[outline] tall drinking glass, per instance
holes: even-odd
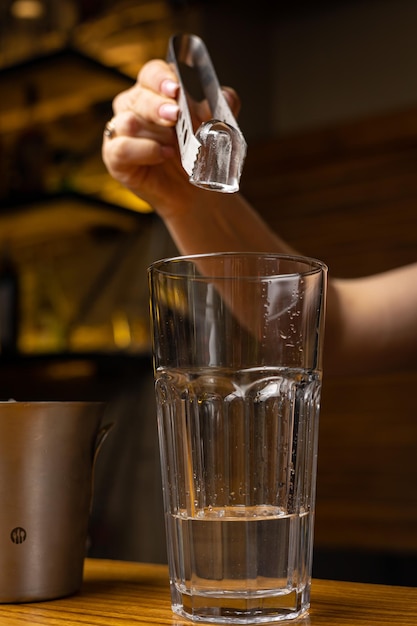
[[[173,612],[196,621],[237,624],[252,624],[296,618],[307,612],[310,600],[318,427],[322,375],[321,362],[327,278],[327,266],[316,259],[275,254],[218,253],[160,260],[150,265],[149,276],[155,383],[172,604]]]

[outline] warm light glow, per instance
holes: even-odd
[[[11,7],[11,12],[13,16],[19,19],[37,19],[41,17],[44,13],[45,6],[41,0],[15,0]]]
[[[122,311],[115,311],[112,316],[113,333],[114,337],[114,343],[116,347],[120,349],[124,349],[128,347],[131,343],[131,331],[129,321],[126,314]]]

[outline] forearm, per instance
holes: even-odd
[[[417,302],[417,263],[376,275],[358,279],[329,279],[328,303],[326,321],[324,370],[329,374],[346,375],[375,374],[415,367],[417,363],[417,326],[416,322]]]
[[[197,189],[191,191],[187,210],[173,212],[172,216],[165,216],[164,220],[180,252],[184,254],[203,253],[221,251],[260,252],[281,252],[295,255],[296,251],[275,234],[240,194],[225,194]]]
[[[324,362],[325,371],[331,375],[382,373],[416,365],[417,343],[417,264],[362,279],[339,279],[329,276],[325,339]],[[298,253],[273,232],[240,194],[229,195],[195,189],[183,204],[184,211],[175,210],[170,217],[165,216],[164,220],[181,253],[185,254],[206,253],[222,251]]]

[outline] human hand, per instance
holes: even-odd
[[[179,112],[179,108],[176,100],[180,88],[175,71],[163,60],[152,60],[145,64],[139,73],[135,85],[117,95],[113,102],[114,116],[106,128],[103,140],[102,152],[103,160],[110,174],[126,187],[150,204],[163,218],[182,211],[192,204],[191,195],[202,191],[189,184],[188,177],[181,164],[175,127]],[[212,116],[206,101],[198,102],[190,101],[189,106],[195,128]],[[233,114],[237,115],[240,105],[239,98],[233,89],[228,88],[223,90]]]

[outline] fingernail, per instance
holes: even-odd
[[[161,85],[161,89],[164,94],[165,95],[169,97],[175,98],[177,95],[179,87],[178,83],[170,79],[167,79],[163,81]]]
[[[179,111],[179,107],[177,104],[165,103],[160,106],[159,111],[160,118],[171,121],[176,121],[178,116]]]

